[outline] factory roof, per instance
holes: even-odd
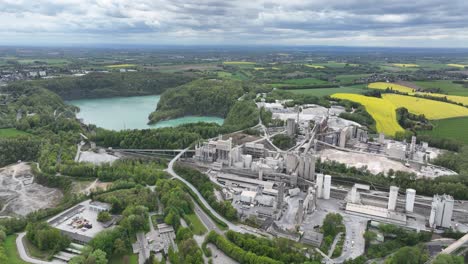
[[[218,179],[222,179],[232,181],[234,181],[246,183],[257,186],[260,185],[264,186],[265,189],[273,189],[273,187],[274,183],[272,182],[258,180],[245,177],[241,177],[236,175],[230,174],[224,174],[220,173],[217,177]]]

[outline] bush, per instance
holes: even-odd
[[[97,219],[97,221],[102,222],[107,222],[111,220],[112,218],[112,217],[109,212],[105,211],[101,211],[103,212],[99,212]]]

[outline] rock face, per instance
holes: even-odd
[[[34,182],[34,176],[31,171],[30,166],[24,163],[20,163],[0,169],[0,216],[24,216],[32,212],[40,209],[54,207],[59,203],[63,195],[60,190],[43,186]]]

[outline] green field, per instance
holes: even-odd
[[[233,75],[229,72],[219,71],[221,72],[217,72],[218,79],[219,78],[231,78],[232,76]]]
[[[430,122],[434,125],[433,130],[429,131],[419,131],[418,134],[429,135],[433,137],[440,138],[450,138],[468,144],[468,139],[467,135],[468,127],[468,117],[464,117],[460,118],[455,118],[436,120]]]
[[[313,78],[302,78],[298,79],[292,79],[286,80],[279,84],[280,85],[284,84],[293,85],[315,85],[328,84],[328,82],[319,79]]]
[[[450,80],[438,80],[436,81],[417,81],[413,82],[413,83],[422,88],[440,88],[443,92],[448,94],[451,95],[468,96],[468,88],[464,88],[463,85],[459,84],[452,83],[452,81]]]
[[[21,131],[17,130],[14,128],[2,128],[4,129],[0,129],[0,138],[8,138],[25,135],[29,135],[28,133]]]
[[[196,214],[192,213],[194,214],[189,214],[184,216],[191,222],[190,227],[192,231],[195,235],[202,235],[207,232],[207,229],[199,219]]]
[[[302,94],[318,96],[318,97],[327,96],[337,93],[350,93],[359,94],[363,93],[366,89],[363,85],[355,85],[351,86],[336,88],[324,88],[310,89],[306,89],[286,90],[297,94]]]
[[[33,64],[37,62],[44,63],[51,65],[56,65],[65,64],[69,63],[69,61],[65,59],[44,59],[39,58],[35,59],[20,59],[16,61],[21,64]]]
[[[9,237],[8,235],[4,243],[5,254],[6,254],[8,264],[27,264],[27,262],[22,261],[20,257],[19,256],[16,245],[16,239],[17,235],[10,235]]]
[[[350,83],[361,78],[364,78],[369,76],[372,74],[350,74],[348,75],[337,75],[335,79],[342,83]]]

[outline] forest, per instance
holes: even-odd
[[[175,87],[192,81],[195,77],[192,73],[177,74],[171,73],[149,72],[127,72],[123,73],[117,72],[92,72],[83,76],[77,77],[66,77],[49,79],[35,80],[37,84],[57,94],[65,100],[92,98],[99,98],[123,96],[133,96],[161,94],[169,88]]]
[[[156,123],[159,121],[189,115],[196,115],[226,117],[231,107],[239,97],[243,95],[244,91],[241,82],[230,80],[212,80],[200,79],[181,86],[168,90],[161,94],[161,97],[155,112],[151,113],[149,117],[151,123]]]

